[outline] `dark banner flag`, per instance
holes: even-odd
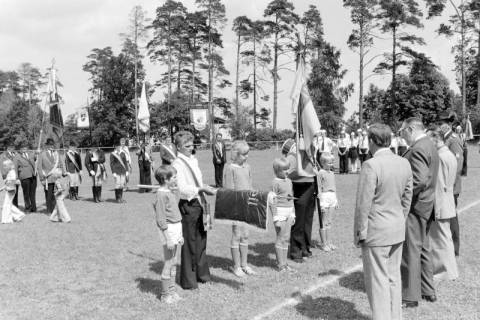
[[[214,216],[215,220],[224,220],[244,222],[252,226],[265,230],[267,229],[268,213],[269,208],[267,204],[269,192],[249,191],[241,191],[225,189],[218,189],[216,196],[215,208],[215,212]]]

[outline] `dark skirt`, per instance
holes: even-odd
[[[353,147],[349,148],[349,158],[352,160],[356,160],[358,157],[358,152],[357,147]]]

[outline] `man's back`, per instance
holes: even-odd
[[[439,165],[439,158],[437,150],[433,142],[426,135],[416,141],[407,151],[404,156],[410,163],[413,176],[413,195],[410,213],[418,215],[426,219],[430,218],[433,212],[433,208],[435,196],[435,190]]]
[[[410,206],[412,187],[412,173],[408,161],[400,157],[395,155],[388,149],[381,149],[369,160],[364,162],[359,182],[355,220],[356,232],[364,230],[365,226],[368,228],[366,234],[359,238],[364,238],[366,246],[381,246],[392,245],[404,241],[405,233],[405,217]],[[368,224],[362,227],[362,220],[368,217]]]

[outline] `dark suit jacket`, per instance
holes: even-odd
[[[410,213],[415,214],[425,219],[429,219],[433,212],[435,197],[435,191],[437,178],[439,167],[439,155],[436,147],[429,137],[425,136],[416,141],[406,152],[404,156],[410,163],[413,175],[413,195]]]
[[[220,149],[217,144],[217,142],[216,142],[212,145],[213,159],[213,163],[216,164],[222,164],[226,163],[226,148],[224,142],[221,142],[221,150],[218,149]]]
[[[85,162],[85,166],[88,171],[89,175],[92,176],[90,172],[93,171],[96,173],[98,168],[99,164],[104,164],[105,162],[105,156],[104,152],[100,149],[94,150],[97,154],[98,159],[94,161],[92,160],[94,155],[92,151],[87,151],[84,162]]]
[[[34,153],[28,152],[27,151],[28,157],[28,159],[24,157],[25,156],[21,153],[17,153],[15,160],[17,165],[17,169],[18,177],[21,180],[27,179],[32,177],[36,175],[35,164],[36,157],[35,157]]]

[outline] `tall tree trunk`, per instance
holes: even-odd
[[[273,77],[273,129],[274,134],[276,132],[277,124],[277,110],[278,96],[277,98],[278,92],[278,40],[278,35],[279,31],[276,31],[275,35],[274,46],[274,56]],[[278,26],[278,17],[276,17],[276,26]]]
[[[212,49],[212,40],[211,36],[212,16],[211,18],[212,5],[211,0],[209,0],[208,11],[208,56],[209,54],[208,61],[208,106],[210,118],[210,139],[212,142],[215,134],[214,129],[214,113],[212,101],[213,97],[213,82]]]
[[[169,114],[170,110],[171,101],[172,89],[171,77],[172,65],[172,54],[171,49],[172,45],[171,40],[171,23],[169,18],[168,37],[167,35],[168,51],[168,80],[167,78],[168,83],[168,87],[167,106],[167,111]],[[169,116],[168,124],[169,128],[169,132],[171,137],[172,142],[173,140],[173,136],[172,125],[170,115]]]
[[[462,105],[462,118],[466,116],[466,91],[465,70],[465,31],[466,33],[465,27],[464,12],[462,8],[461,19],[461,83]]]
[[[179,56],[178,62],[177,79],[177,92],[180,93],[181,83],[181,59]]]
[[[136,130],[136,134],[137,142],[139,142],[139,134],[138,115],[138,104],[137,83],[137,73],[138,65],[137,67],[138,59],[137,52],[138,46],[137,48],[138,32],[138,28],[137,13],[135,13],[135,19],[134,24],[135,22],[134,31],[134,42],[135,46],[134,59],[134,86],[135,112]]]
[[[235,89],[235,119],[239,120],[238,119],[239,113],[239,75],[240,55],[240,48],[241,44],[240,43],[241,39],[240,32],[239,30],[237,41],[237,51],[236,66],[236,70]]]
[[[393,43],[392,70],[392,85],[391,83],[392,89],[391,99],[392,101],[392,113],[395,109],[396,101],[396,66],[397,68],[396,61],[396,27],[393,27]],[[392,115],[392,119],[388,119],[390,120],[388,121],[393,120],[393,113]]]
[[[257,92],[256,87],[257,89],[256,74],[256,35],[254,30],[253,43],[253,111],[254,129],[254,133],[256,137],[257,121],[257,115],[256,111],[257,99]]]
[[[196,37],[194,37],[193,41],[192,60],[192,70],[191,89],[191,105],[192,107],[194,102],[195,86],[195,80],[196,62]]]
[[[480,26],[479,24],[477,44],[478,47],[477,52],[477,58],[476,56],[477,62],[477,97],[476,102],[477,108],[480,108]]]
[[[364,54],[365,56],[364,50],[365,52],[364,43],[365,38],[364,35],[364,28],[363,23],[360,23],[360,50],[359,57],[360,55],[359,72],[359,125],[361,129],[363,126],[363,97],[364,75],[363,77],[364,69]]]

